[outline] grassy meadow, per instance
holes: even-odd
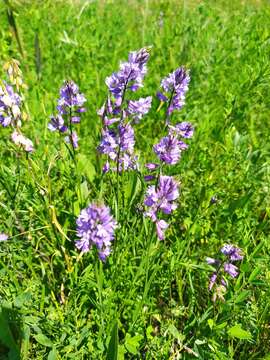
[[[26,85],[24,107],[27,114],[22,130],[34,143],[35,151],[29,155],[19,151],[10,140],[11,130],[0,126],[0,233],[7,233],[10,239],[0,242],[0,359],[66,359],[121,360],[125,359],[170,360],[182,359],[225,360],[270,359],[270,64],[270,5],[268,1],[196,1],[166,0],[64,1],[44,0],[30,1],[2,0],[0,8],[0,79],[7,79],[3,64],[13,58],[19,60]],[[142,180],[147,171],[143,169],[141,176],[131,170],[120,175],[120,194],[116,194],[116,175],[111,173],[102,174],[103,159],[97,152],[102,124],[97,114],[107,95],[105,78],[118,69],[120,60],[127,60],[128,52],[152,45],[144,85],[134,97],[153,96],[151,111],[135,126],[136,151],[142,164],[157,161],[152,148],[164,134],[164,110],[156,96],[161,79],[181,65],[190,69],[191,80],[183,109],[173,114],[172,122],[189,121],[195,128],[194,135],[179,164],[167,168],[167,174],[174,176],[181,182],[181,192],[177,208],[170,217],[170,225],[164,241],[160,241],[152,234],[150,221],[142,213],[146,183]],[[104,264],[98,259],[94,250],[82,255],[76,248],[76,219],[82,209],[94,200],[103,201],[110,207],[119,225],[111,254]],[[48,130],[49,116],[55,112],[60,87],[65,79],[74,79],[87,99],[87,110],[77,128],[80,141],[76,154],[76,166],[59,135]],[[244,258],[239,264],[239,277],[230,280],[224,300],[213,301],[208,285],[212,270],[205,260],[206,256],[215,258],[224,243],[234,244],[243,250]]]

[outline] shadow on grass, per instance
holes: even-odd
[[[20,360],[20,349],[19,345],[21,341],[22,337],[22,323],[20,315],[16,309],[6,307],[2,306],[0,309],[0,360],[8,360],[6,359],[15,360]]]

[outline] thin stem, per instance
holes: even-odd
[[[175,93],[175,89],[173,89],[173,90],[170,97],[168,105],[166,111],[165,130],[170,122],[170,119],[169,121],[170,117],[168,111],[171,105],[173,98],[173,97]]]

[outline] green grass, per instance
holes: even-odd
[[[270,353],[270,290],[270,244],[269,240],[270,192],[270,96],[270,7],[268,1],[130,1],[64,2],[47,1],[11,2],[21,43],[21,52],[8,22],[6,2],[0,8],[0,58],[1,64],[13,57],[20,61],[25,83],[29,86],[25,96],[30,120],[23,125],[25,133],[35,141],[36,152],[28,157],[20,156],[9,140],[10,129],[0,128],[0,230],[8,233],[12,239],[0,244],[0,359],[116,359],[118,348],[118,359],[269,359]],[[192,78],[185,106],[182,111],[174,115],[174,121],[191,121],[196,127],[195,135],[179,165],[169,168],[168,173],[181,179],[181,197],[165,241],[160,243],[151,234],[151,226],[138,211],[137,205],[143,203],[144,186],[134,173],[125,174],[121,180],[121,206],[116,208],[114,192],[108,177],[101,177],[101,161],[96,152],[101,125],[96,112],[106,97],[105,77],[117,70],[119,61],[127,58],[128,52],[152,44],[148,74],[138,96],[154,96],[163,77],[182,64],[190,68]],[[81,257],[75,249],[75,220],[81,209],[96,199],[102,199],[111,206],[121,225],[113,253],[106,264],[100,263],[93,251]],[[80,145],[77,172],[58,136],[47,131],[48,117],[53,114],[62,80],[72,78],[88,99],[88,111],[80,125]],[[224,242],[232,242],[244,250],[245,256],[239,277],[231,282],[224,301],[213,303],[207,288],[210,269],[205,263],[205,256],[214,257]],[[156,159],[151,149],[163,132],[163,109],[157,111],[159,103],[155,98],[151,111],[136,128],[137,150],[142,161]],[[210,205],[211,196],[217,196],[218,204]],[[1,79],[6,75],[0,69]],[[246,332],[240,331],[237,324]]]

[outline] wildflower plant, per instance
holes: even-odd
[[[243,259],[243,254],[241,249],[234,245],[228,244],[224,244],[220,250],[220,252],[224,255],[222,259],[218,259],[207,257],[206,260],[207,263],[215,268],[215,270],[212,274],[210,278],[209,285],[208,287],[209,291],[213,291],[213,300],[220,299],[224,301],[224,295],[226,292],[229,282],[228,274],[232,278],[236,278],[239,274],[239,269],[234,263]]]
[[[184,104],[185,94],[187,90],[190,79],[188,72],[182,67],[181,67],[162,80],[161,87],[167,96],[160,92],[157,93],[158,98],[167,104],[165,127],[167,133],[158,143],[153,146],[153,150],[158,158],[158,163],[148,163],[144,166],[151,172],[151,175],[145,175],[145,181],[154,181],[155,185],[148,186],[144,202],[147,208],[145,212],[145,216],[149,217],[156,226],[157,235],[160,240],[164,240],[165,236],[165,230],[169,227],[169,223],[160,217],[163,214],[170,215],[177,207],[176,201],[179,196],[179,182],[173,178],[175,177],[163,175],[166,165],[176,165],[180,160],[182,152],[188,148],[188,145],[182,140],[192,138],[194,131],[193,126],[188,122],[179,123],[172,125],[170,120],[173,110],[180,110]]]
[[[13,130],[11,135],[11,139],[15,145],[29,153],[34,151],[34,146],[32,141],[24,135],[21,129],[24,118],[25,120],[26,115],[22,108],[23,104],[23,96],[22,91],[25,86],[23,82],[22,77],[21,71],[19,67],[19,62],[15,60],[11,60],[11,61],[5,64],[4,68],[6,71],[9,78],[10,83],[4,81],[0,81],[0,125],[4,127],[12,128]],[[13,89],[16,88],[17,92]]]
[[[64,83],[60,90],[60,97],[58,100],[57,110],[58,112],[55,116],[51,116],[50,121],[47,128],[51,131],[57,131],[61,134],[66,134],[64,139],[67,144],[71,144],[73,151],[78,147],[78,137],[77,133],[74,129],[74,125],[79,124],[81,120],[81,114],[87,110],[84,106],[86,99],[84,95],[80,93],[79,88],[77,84],[71,80],[67,81],[64,81]]]

